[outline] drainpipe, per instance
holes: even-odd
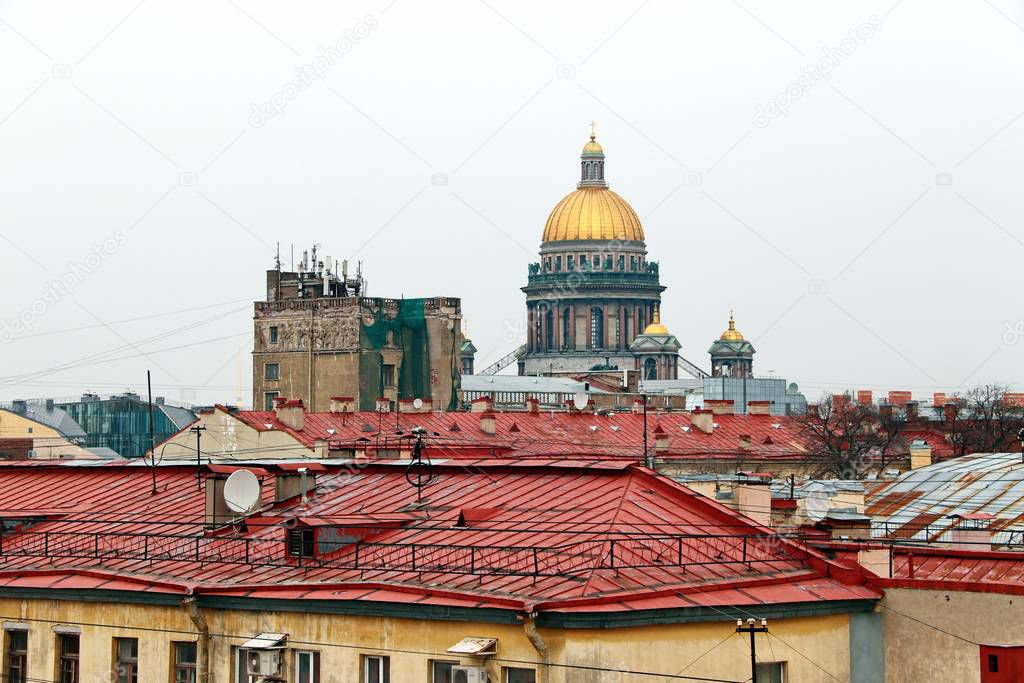
[[[523,622],[523,626],[526,636],[538,654],[541,662],[540,670],[539,683],[549,683],[550,661],[550,654],[547,645],[538,631],[535,622],[537,612],[529,612],[519,615]]]
[[[182,605],[186,610],[191,620],[200,634],[202,642],[199,653],[198,672],[198,683],[208,683],[212,682],[210,651],[212,643],[208,624],[204,615],[198,610],[196,595],[190,595],[182,601]]]

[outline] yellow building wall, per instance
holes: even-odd
[[[33,440],[33,449],[39,459],[58,459],[62,458],[85,459],[98,459],[96,455],[77,445],[67,441],[58,430],[30,419],[26,417],[5,409],[0,409],[0,438],[21,438]]]
[[[212,455],[223,454],[225,460],[234,455],[254,459],[308,458],[315,457],[314,451],[304,447],[288,433],[279,430],[267,431],[257,431],[225,411],[215,410],[211,413],[199,414],[199,425],[206,428],[201,437],[201,448],[204,462]],[[196,456],[197,438],[195,432],[185,431],[172,437],[156,448],[158,458],[162,457],[166,460],[183,460],[193,462]]]
[[[990,645],[1024,645],[1024,597],[1014,595],[910,589],[887,589],[883,603],[887,679],[894,681],[945,681],[960,683],[978,683],[981,679],[980,649],[975,643]]]
[[[263,611],[202,609],[212,635],[213,683],[233,683],[233,647],[260,632],[287,632],[291,648],[320,651],[322,683],[349,683],[361,681],[361,655],[390,656],[391,681],[395,683],[429,683],[429,660],[460,661],[443,652],[466,636],[498,638],[498,657],[487,661],[492,683],[503,682],[502,667],[515,666],[538,669],[538,681],[550,683],[625,683],[660,680],[653,677],[552,665],[544,678],[536,652],[520,625]],[[56,665],[54,623],[81,622],[81,681],[106,681],[113,664],[113,637],[139,638],[139,680],[152,683],[170,680],[172,641],[197,641],[196,631],[184,608],[37,599],[0,599],[0,613],[5,621],[30,620],[30,678],[52,679]],[[734,621],[605,629],[540,629],[555,664],[742,680],[750,677],[747,637],[734,634]],[[757,636],[759,661],[786,661],[786,681],[810,682],[848,680],[850,668],[848,615],[777,619],[768,623],[773,637]],[[289,650],[285,656],[290,681],[295,651]],[[461,659],[463,665],[479,664],[472,659]],[[814,663],[797,653],[806,653]],[[890,680],[915,680],[897,677]]]

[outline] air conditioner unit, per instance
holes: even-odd
[[[281,651],[278,649],[255,649],[249,650],[246,654],[246,668],[248,676],[262,676],[264,677],[277,675],[280,669],[280,663]]]
[[[453,683],[488,683],[488,676],[485,668],[481,667],[454,666],[452,669],[452,679]]]

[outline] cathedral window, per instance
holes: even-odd
[[[613,257],[609,255],[605,257],[605,261],[604,270],[611,271],[613,267]]]
[[[574,271],[574,255],[567,255],[566,257],[567,271]]]
[[[552,310],[548,308],[545,314],[544,321],[544,336],[545,350],[550,350],[554,348],[554,342],[553,338],[554,334],[554,323]]]
[[[647,358],[644,363],[645,380],[657,380],[657,364],[655,358]]]
[[[624,255],[619,255],[618,260],[618,270],[620,271],[624,271],[625,269],[625,259]]]
[[[591,310],[591,349],[597,349],[604,348],[604,318],[602,309],[594,306]]]
[[[636,256],[630,256],[630,271],[636,271],[637,269],[637,261]]]
[[[555,264],[555,271],[560,273],[561,269],[561,256],[557,255],[554,262]]]
[[[599,256],[595,254],[592,258],[593,262],[593,266],[594,270],[599,270],[600,266],[600,258]]]

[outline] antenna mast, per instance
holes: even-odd
[[[153,403],[151,385],[151,373],[147,369],[148,410],[149,424],[150,449],[152,472],[152,485],[151,494],[155,495],[157,491],[156,465],[153,408]]]

